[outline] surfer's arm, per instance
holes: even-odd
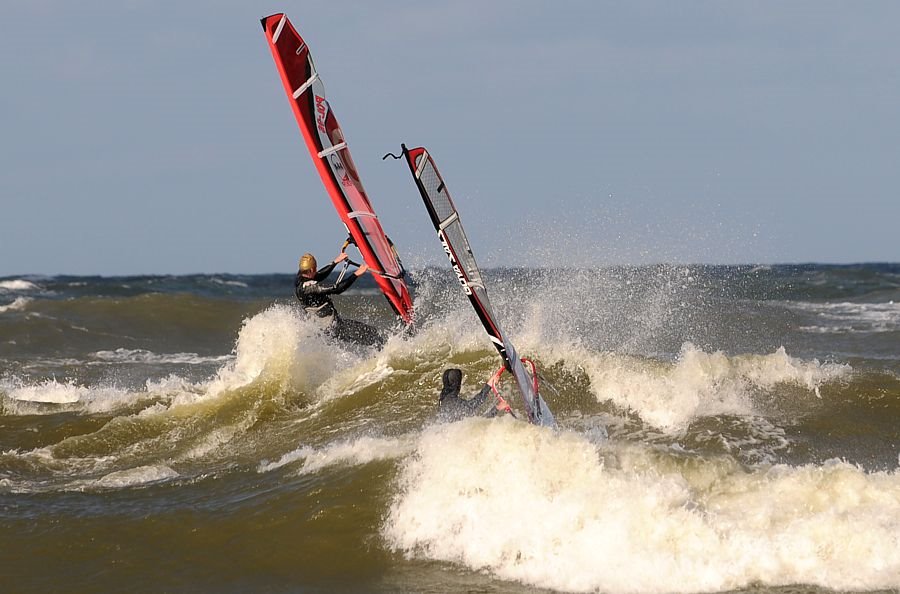
[[[338,283],[333,286],[334,291],[333,292],[334,294],[338,294],[343,292],[351,286],[357,279],[359,275],[357,274],[353,274],[351,275],[347,275]]]
[[[341,281],[335,284],[313,283],[302,286],[300,290],[307,295],[325,295],[340,294],[350,287],[357,280],[357,275],[346,275]]]
[[[338,263],[333,261],[329,264],[325,266],[318,270],[315,276],[315,281],[321,281],[327,278],[331,273],[337,264]]]
[[[343,276],[345,277],[335,284],[327,284],[319,282],[308,282],[301,285],[297,290],[309,295],[325,295],[340,294],[349,288],[357,279],[362,274],[368,270],[368,266],[365,263],[356,270],[354,274]],[[321,270],[330,272],[336,263],[334,262]],[[322,278],[328,275],[326,272]],[[317,273],[317,280],[319,276]]]
[[[485,384],[479,393],[467,401],[469,408],[474,411],[482,407],[488,397],[491,393],[491,388],[489,384]]]
[[[333,270],[337,264],[348,258],[347,253],[341,252],[332,262],[322,268],[316,273],[315,280],[320,281],[325,280]]]

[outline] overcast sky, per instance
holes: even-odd
[[[402,143],[430,148],[453,196],[481,265],[597,265],[658,262],[742,263],[900,261],[900,2],[584,2],[368,0],[364,2],[118,1],[3,1],[0,28],[0,276],[27,274],[259,273],[295,271],[298,255],[311,250],[324,260],[336,254],[345,234],[307,154],[258,21],[270,13],[286,12],[309,46],[374,207],[409,268],[445,261],[405,163],[380,159]]]

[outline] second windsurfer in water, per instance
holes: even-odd
[[[460,397],[460,393],[463,374],[460,369],[451,368],[444,371],[442,378],[443,386],[439,398],[439,419],[446,421],[455,421],[465,417],[477,415],[491,393],[491,387],[486,383],[478,394],[467,400]],[[493,416],[493,409],[489,412]]]
[[[385,341],[377,329],[361,322],[340,318],[330,296],[346,291],[369,268],[363,263],[352,275],[348,275],[334,284],[328,284],[324,282],[337,264],[348,257],[343,252],[329,264],[318,270],[314,255],[307,253],[300,258],[298,272],[295,278],[295,294],[308,314],[327,324],[326,333],[338,339],[364,345],[382,347]]]

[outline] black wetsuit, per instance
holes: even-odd
[[[339,282],[334,284],[328,284],[322,283],[333,270],[337,263],[333,262],[319,270],[313,278],[305,278],[298,272],[295,278],[295,294],[307,313],[318,318],[327,325],[325,332],[329,335],[339,339],[364,345],[382,347],[385,341],[377,329],[361,322],[343,319],[338,315],[330,296],[344,292],[356,281],[357,277],[354,273],[346,276]]]
[[[467,400],[460,398],[459,393],[461,388],[462,372],[458,369],[446,369],[443,375],[443,386],[440,396],[439,419],[447,421],[453,421],[478,414],[491,392],[490,386],[486,383],[478,394]]]

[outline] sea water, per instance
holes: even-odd
[[[493,307],[520,353],[537,361],[544,393],[559,422],[558,430],[536,427],[510,417],[437,423],[435,414],[442,370],[455,366],[465,371],[464,395],[475,394],[501,362],[468,304],[443,268],[414,271],[417,330],[401,333],[384,299],[364,280],[335,302],[344,316],[378,325],[391,336],[382,351],[339,343],[323,335],[292,301],[291,276],[9,277],[0,282],[0,591],[381,592],[870,592],[900,589],[900,265],[822,266],[754,267],[651,266],[592,269],[498,269],[486,271]]]

